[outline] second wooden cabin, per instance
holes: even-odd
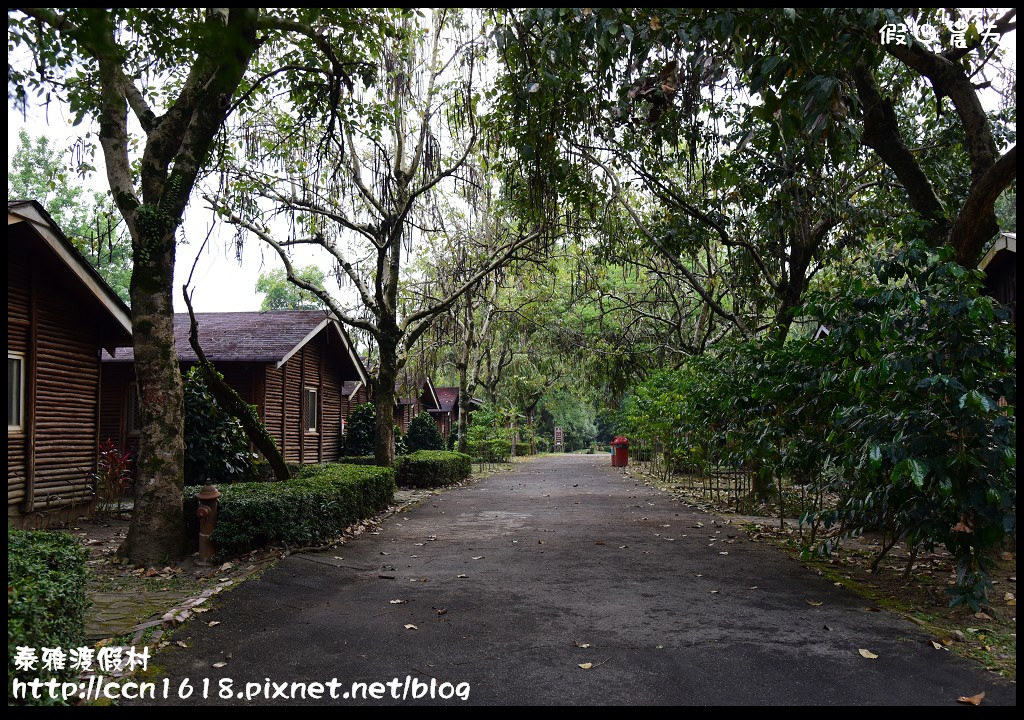
[[[287,462],[316,463],[336,460],[341,455],[343,423],[369,382],[364,368],[340,324],[320,310],[278,311],[197,313],[200,345],[210,361],[245,401],[255,406],[268,432],[273,436]],[[104,353],[101,408],[100,438],[110,438],[121,446],[137,451],[140,412],[131,347],[118,351],[114,357]],[[198,360],[189,343],[189,315],[175,314],[175,343],[183,374]]]

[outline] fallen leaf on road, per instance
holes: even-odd
[[[835,581],[834,586],[839,587],[844,587],[843,583],[841,582],[836,582]]]
[[[576,647],[584,649],[590,648],[592,644],[588,643],[585,643],[575,642]]]
[[[188,648],[188,645],[183,641],[178,640],[180,641],[176,641],[176,645],[183,648]]]
[[[447,609],[437,609],[437,615],[442,616],[440,615],[444,615],[448,612]]]
[[[232,568],[233,567],[233,563],[229,562],[227,562],[220,566],[219,570],[220,572],[224,572]]]
[[[414,546],[423,546],[426,544],[424,543],[414,543]]]
[[[823,602],[814,600],[806,599],[806,603],[812,606],[819,606],[823,605]]]
[[[484,556],[474,556],[470,559],[477,560],[479,560],[484,558]]]
[[[544,541],[542,540],[538,540],[538,544],[544,544]]]
[[[215,663],[214,664],[213,662],[212,667],[217,668],[222,668],[227,666],[227,662],[221,661]]]
[[[465,578],[469,577],[465,574],[461,574],[457,575],[457,578]]]
[[[401,599],[394,599],[389,601],[390,604],[402,604],[406,603],[406,601]]]
[[[726,551],[723,551],[718,553],[721,555],[726,555],[730,554]]]
[[[210,621],[208,624],[209,627],[214,627],[222,623],[220,622],[222,621]]]
[[[385,556],[390,554],[390,553],[385,551],[381,551],[380,554]]]
[[[863,657],[867,659],[875,659],[879,656],[866,649],[859,649],[859,654]]]
[[[943,649],[943,645],[940,643],[935,641],[931,641],[931,645],[932,645],[934,649],[939,650]]]
[[[201,607],[193,607],[191,612],[198,613],[203,613],[208,612],[212,609],[211,608]]]
[[[974,617],[981,620],[986,621],[992,620],[992,617],[986,613],[982,612],[979,612],[974,615]]]
[[[588,670],[592,668],[594,664],[587,662],[589,663],[583,663],[578,665],[581,669]]]
[[[979,705],[985,697],[986,693],[982,692],[978,694],[973,696],[960,696],[957,700],[957,702],[974,705],[975,706]]]
[[[752,586],[748,589],[753,590],[758,589],[758,586]]]
[[[333,559],[342,560],[343,560],[343,557],[339,556],[333,556]]]
[[[418,630],[417,626],[413,624],[406,624],[405,623],[404,628],[408,630]]]
[[[396,576],[392,575],[379,574],[378,577],[380,579],[387,579],[392,580],[396,579]]]
[[[606,545],[606,542],[602,541],[597,541],[593,544],[598,545]]]
[[[711,589],[710,594],[717,594],[720,592],[717,590],[712,590]]]

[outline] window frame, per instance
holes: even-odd
[[[26,413],[25,408],[26,366],[26,352],[14,351],[8,350],[8,361],[15,360],[18,362],[18,381],[17,386],[18,413],[17,424],[8,423],[8,434],[23,434],[25,430]],[[11,396],[9,386],[8,399],[10,403]]]
[[[303,392],[303,411],[302,415],[303,431],[306,434],[319,434],[319,428],[321,419],[320,414],[319,388],[312,386],[305,386]],[[313,398],[312,406],[314,427],[310,427],[310,399],[311,393]]]

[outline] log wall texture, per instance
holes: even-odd
[[[25,253],[8,251],[8,348],[25,354],[24,432],[8,434],[8,516],[44,514],[67,506],[91,503],[95,494],[95,482],[90,475],[96,471],[99,428],[100,370],[98,319],[87,304],[78,302],[67,289],[58,269]]]

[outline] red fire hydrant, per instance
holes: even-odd
[[[612,467],[626,467],[628,464],[628,452],[629,442],[627,438],[623,436],[617,436],[612,440],[611,445],[613,449],[612,458]]]
[[[215,554],[216,549],[211,538],[215,528],[219,505],[218,500],[221,494],[212,484],[206,484],[197,495],[199,503],[196,513],[200,523],[199,538],[199,562],[205,564],[211,561]]]

